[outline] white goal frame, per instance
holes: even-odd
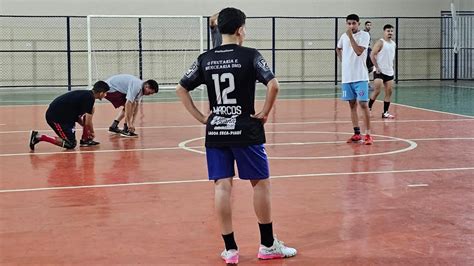
[[[168,15],[164,16],[156,15],[87,15],[87,34],[88,68],[88,86],[92,86],[93,82],[92,77],[92,51],[91,28],[91,19],[94,18],[195,18],[199,19],[200,27],[200,54],[204,53],[204,20],[203,16],[192,16]],[[183,69],[183,73],[187,70]]]

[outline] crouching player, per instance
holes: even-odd
[[[95,136],[92,121],[95,99],[102,100],[106,95],[110,85],[103,81],[99,81],[94,84],[92,90],[79,90],[67,92],[53,100],[47,109],[45,117],[48,124],[54,131],[58,137],[54,137],[42,134],[35,130],[31,131],[29,143],[30,149],[34,150],[36,144],[42,141],[47,142],[68,149],[74,149],[77,144],[75,133],[75,124],[76,122],[83,127],[83,133],[80,142],[80,146],[84,147],[97,145],[100,143],[93,140]]]

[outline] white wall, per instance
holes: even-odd
[[[174,0],[170,1],[154,0],[0,0],[0,14],[7,15],[75,15],[104,14],[139,14],[162,15],[208,15],[227,6],[233,6],[241,9],[249,16],[345,16],[350,13],[356,13],[362,16],[439,16],[441,10],[449,10],[449,6],[452,0],[327,0],[286,0],[282,1],[260,0],[219,1],[213,0]],[[474,0],[454,0],[460,10],[474,10]]]

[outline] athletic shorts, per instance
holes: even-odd
[[[125,106],[126,100],[127,102],[126,95],[120,92],[116,91],[114,92],[108,92],[106,96],[105,95],[105,99],[109,100],[113,105],[116,108],[118,108],[122,106]]]
[[[363,101],[368,101],[369,96],[368,93],[368,81],[357,81],[359,82],[343,83],[342,86],[342,95],[341,99],[347,101],[355,100],[365,102]]]
[[[269,178],[269,171],[268,160],[264,145],[260,144],[258,145],[253,145],[241,147],[206,148],[206,153],[208,169],[208,174],[209,180],[217,180],[235,176],[234,161],[236,162],[240,179],[255,180],[265,179]]]
[[[71,123],[67,122],[65,123],[61,122],[61,123],[46,119],[48,124],[54,131],[59,137],[68,142],[71,147],[76,147],[77,143],[75,135],[75,122]]]
[[[374,73],[374,79],[382,79],[384,83],[390,81],[394,79],[394,76],[393,75],[391,76],[386,75],[382,73],[376,74],[378,73]]]

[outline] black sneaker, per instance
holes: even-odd
[[[122,132],[122,130],[118,127],[109,127],[109,133],[116,134],[121,134]]]
[[[38,132],[39,131],[31,131],[30,136],[29,146],[32,151],[35,149],[35,145],[40,142],[37,138]]]
[[[87,140],[82,140],[81,138],[80,143],[80,147],[84,147],[95,146],[100,144],[100,142],[95,141],[91,139]]]
[[[122,131],[121,134],[121,136],[126,137],[132,138],[137,137],[138,137],[138,134],[128,131]]]

